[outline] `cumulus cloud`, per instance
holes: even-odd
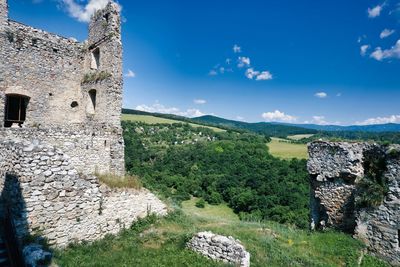
[[[233,52],[236,53],[241,53],[241,47],[236,44],[233,46]]]
[[[357,122],[355,123],[358,125],[365,125],[378,124],[395,123],[400,123],[400,115],[390,115],[392,116],[384,117],[378,117],[366,119],[365,121]]]
[[[360,48],[360,52],[361,56],[365,56],[367,52],[370,47],[370,45],[362,45]]]
[[[82,1],[70,0],[60,0],[61,2],[64,6],[71,17],[75,18],[79,21],[84,22],[89,22],[91,17],[95,12],[96,11],[103,8],[108,4],[109,0],[89,0],[86,5],[81,5]]]
[[[262,119],[263,117],[265,121],[271,122],[275,121],[280,122],[294,122],[298,119],[296,117],[286,114],[285,113],[278,110],[276,110],[272,112],[266,112],[262,114]]]
[[[269,80],[273,79],[273,78],[272,74],[268,71],[262,71],[258,76],[257,74],[256,80],[258,81],[265,80]]]
[[[244,66],[249,66],[250,64],[250,58],[248,57],[239,57],[238,60],[238,67],[241,68],[246,67]]]
[[[255,77],[255,80],[260,81],[265,80],[269,80],[273,79],[273,78],[272,74],[268,71],[264,71],[260,72],[261,71],[256,71],[252,68],[248,68],[245,73],[245,76],[249,79],[254,79]]]
[[[136,72],[135,74],[132,70],[128,69],[128,71],[125,75],[125,77],[129,78],[133,78],[136,77]]]
[[[368,11],[368,17],[370,18],[374,18],[380,16],[381,12],[383,8],[383,3],[382,5],[378,5],[372,8],[368,8],[367,13]]]
[[[200,105],[208,103],[207,102],[207,101],[203,99],[195,99],[192,101],[196,104],[200,104]]]
[[[371,53],[370,57],[375,59],[379,61],[381,61],[384,59],[395,58],[400,59],[400,39],[399,39],[394,46],[393,46],[389,49],[384,49],[384,50],[380,47],[375,48],[374,52],[372,53]]]
[[[254,79],[252,78],[257,77],[257,74],[258,76],[260,72],[258,71],[256,71],[252,68],[250,68],[246,70],[245,76],[249,79]]]
[[[317,94],[316,92],[314,96],[320,98],[326,98],[328,96],[327,93],[323,92],[317,92]]]
[[[396,31],[394,30],[388,29],[384,29],[380,34],[380,38],[383,39],[388,37],[394,33]]]
[[[183,111],[176,107],[167,107],[162,104],[161,103],[157,102],[149,106],[144,104],[136,106],[135,110],[137,110],[154,113],[158,113],[171,114],[188,117],[197,117],[205,115],[205,114],[198,109],[193,109],[193,108]]]
[[[313,116],[312,119],[313,117],[312,123],[313,123],[321,125],[326,125],[329,123],[325,120],[325,116]]]

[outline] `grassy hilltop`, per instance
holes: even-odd
[[[110,236],[90,244],[73,245],[62,251],[56,251],[55,262],[61,266],[147,266],[202,266],[227,266],[227,265],[207,259],[187,249],[185,245],[194,233],[207,230],[239,239],[251,254],[251,267],[275,266],[389,266],[376,258],[365,254],[365,245],[348,235],[330,230],[326,232],[309,232],[308,227],[308,207],[309,193],[308,176],[305,168],[307,155],[306,145],[298,141],[313,137],[310,133],[292,135],[284,138],[272,138],[246,131],[195,123],[178,117],[160,117],[147,114],[130,114],[123,116],[126,164],[128,172],[139,179],[141,184],[153,191],[169,204],[171,211],[168,216],[161,218],[151,216],[139,220],[126,230],[115,236]]]

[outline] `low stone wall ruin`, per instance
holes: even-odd
[[[400,145],[383,146],[378,144],[364,143],[330,142],[317,141],[309,144],[308,148],[309,152],[308,170],[310,175],[311,191],[311,228],[317,228],[332,227],[352,234],[366,244],[370,252],[385,259],[394,265],[400,265]],[[368,171],[370,161],[383,160],[385,167],[382,174],[388,186],[388,192],[384,197],[382,203],[376,206],[365,207],[357,206],[356,201],[359,196],[359,186]]]
[[[104,185],[101,185],[95,176],[80,174],[75,168],[70,157],[61,150],[51,145],[37,141],[26,141],[11,140],[0,142],[0,216],[3,216],[7,207],[15,225],[17,237],[21,240],[27,234],[38,233],[47,238],[49,243],[58,247],[63,247],[72,242],[78,242],[84,240],[90,241],[98,239],[110,233],[115,234],[123,228],[128,227],[139,217],[143,217],[150,213],[164,215],[167,211],[166,206],[155,196],[145,189],[138,190],[130,189],[121,190],[111,189]]]
[[[236,240],[232,237],[228,237],[220,235],[213,234],[212,232],[199,232],[189,241],[187,245],[190,249],[199,253],[214,260],[218,260],[222,261],[226,263],[234,264],[235,266],[248,267],[250,266],[250,253],[246,251],[244,247],[239,240]]]

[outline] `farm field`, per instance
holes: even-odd
[[[296,140],[300,140],[304,138],[309,138],[313,136],[313,134],[300,134],[296,135],[292,135],[287,137],[289,139],[298,141]]]
[[[122,114],[121,119],[124,121],[131,121],[142,122],[148,124],[167,124],[182,123],[186,123],[182,121],[169,119],[153,116],[148,115],[128,114]],[[201,124],[187,123],[190,125],[193,127],[203,127],[211,129],[215,131],[216,132],[224,132],[225,130],[215,127],[207,126],[199,125]]]
[[[307,146],[306,144],[294,144],[290,143],[283,139],[277,138],[272,137],[272,138],[271,142],[266,145],[269,147],[269,151],[273,156],[285,159],[295,158],[302,159],[308,159]]]

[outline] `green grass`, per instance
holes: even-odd
[[[350,236],[332,231],[324,232],[312,232],[270,222],[262,223],[241,222],[225,205],[209,206],[204,209],[195,207],[195,199],[183,203],[182,207],[171,213],[165,218],[158,219],[153,215],[136,223],[129,229],[116,236],[108,236],[102,240],[89,244],[84,244],[71,246],[63,251],[56,251],[55,262],[60,266],[160,266],[170,267],[175,266],[226,266],[221,263],[212,261],[202,257],[185,248],[185,244],[195,232],[208,230],[220,234],[232,236],[240,240],[251,254],[251,267],[281,266],[357,266],[357,261],[364,247],[361,243]],[[366,256],[361,266],[389,266],[371,256]]]
[[[121,120],[126,121],[131,121],[142,122],[148,124],[165,124],[182,123],[186,123],[182,121],[163,118],[149,115],[126,114],[125,114],[122,114]],[[215,127],[207,126],[199,125],[201,124],[187,123],[190,125],[193,127],[203,127],[211,129],[215,131],[216,132],[226,132],[224,131],[226,130]]]
[[[225,204],[215,205],[211,205],[206,203],[204,208],[198,208],[194,205],[198,199],[193,197],[191,200],[185,201],[182,202],[182,208],[187,215],[194,217],[203,218],[209,220],[225,221],[234,222],[239,222],[239,216],[233,212],[231,208],[230,208]]]
[[[292,135],[287,137],[287,138],[293,140],[297,140],[295,141],[300,140],[305,138],[309,138],[313,136],[315,134],[300,134],[296,135]]]
[[[273,156],[285,159],[295,158],[304,159],[308,159],[307,146],[306,144],[293,144],[288,142],[283,139],[277,138],[270,138],[273,140],[267,144],[269,148],[269,151]]]

